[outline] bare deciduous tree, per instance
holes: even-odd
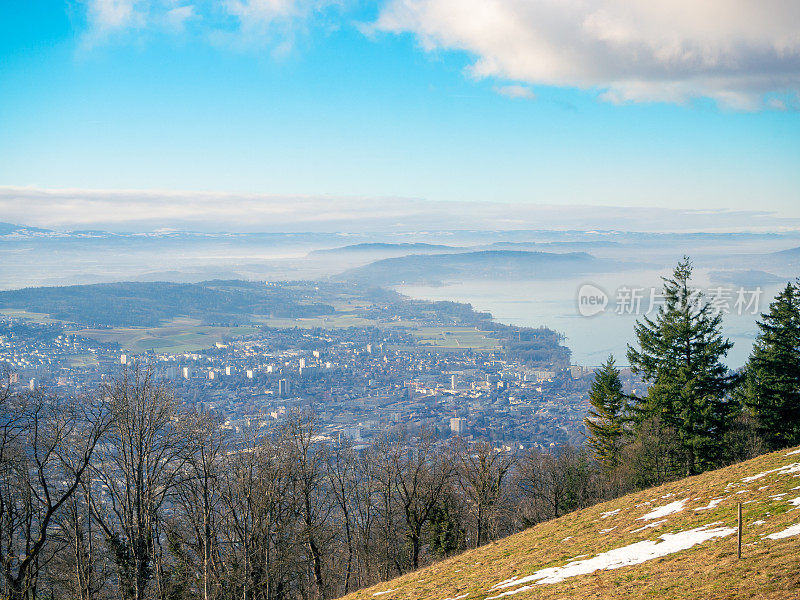
[[[157,539],[156,528],[159,512],[166,498],[180,478],[185,464],[191,454],[191,440],[178,424],[176,403],[172,391],[154,380],[152,370],[126,371],[120,379],[103,389],[111,405],[112,423],[103,439],[92,472],[102,486],[103,494],[93,500],[93,511],[108,540],[115,559],[120,589],[124,598],[142,600],[153,576]]]
[[[475,548],[487,542],[489,525],[494,515],[496,506],[503,496],[505,478],[513,464],[513,458],[509,453],[497,451],[491,443],[479,442],[471,447],[463,445],[458,451],[459,463],[458,473],[460,486],[465,495],[475,520]]]
[[[11,390],[8,376],[0,386],[0,533],[0,560],[2,564],[4,593],[12,600],[35,597],[39,574],[46,560],[45,550],[58,514],[80,487],[96,446],[108,423],[108,414],[103,403],[91,398],[76,400],[53,397],[41,391],[17,394]]]

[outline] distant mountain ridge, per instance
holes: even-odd
[[[23,235],[32,235],[53,234],[57,233],[52,230],[21,225],[5,222],[0,222],[0,236]]]
[[[631,264],[599,259],[585,252],[552,253],[536,251],[506,250],[485,250],[483,251],[446,254],[414,255],[379,260],[367,265],[350,269],[338,275],[335,279],[383,285],[394,285],[404,283],[439,283],[450,280],[504,279],[509,280],[516,279],[523,280],[559,277],[600,272],[622,268],[630,268]]]
[[[462,250],[466,250],[468,248],[438,244],[422,243],[377,243],[362,243],[349,245],[335,248],[315,250],[309,253],[309,256],[330,255],[347,255],[356,253],[377,254],[398,254],[403,255],[421,253],[441,253],[452,252]]]

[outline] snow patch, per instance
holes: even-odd
[[[494,596],[485,599],[492,600],[531,589],[532,585],[522,585],[535,581],[537,585],[561,582],[567,578],[591,573],[598,570],[609,570],[638,564],[684,550],[711,539],[730,535],[736,532],[735,528],[722,527],[711,529],[704,526],[695,529],[660,536],[661,542],[643,541],[608,551],[586,560],[574,561],[563,566],[542,569],[529,576],[519,578],[515,577],[501,582],[490,588],[496,590],[518,586],[523,586],[516,589],[506,591]]]
[[[785,454],[785,456],[789,456],[796,455],[800,454],[800,449],[796,449]]]
[[[756,520],[751,523],[751,525],[762,525],[766,523],[766,521],[762,520]]]
[[[565,537],[562,541],[563,542],[565,542],[571,539],[573,539],[573,536],[567,536],[569,537]]]
[[[676,501],[661,507],[657,508],[641,517],[637,520],[649,520],[659,518],[682,511],[686,501],[686,499]]]
[[[795,473],[800,473],[800,463],[794,463],[774,469],[759,473],[753,476],[743,478],[741,481],[746,483],[760,479],[768,475],[773,474],[783,475]]]
[[[710,500],[708,505],[694,509],[694,511],[698,511],[709,510],[714,508],[720,504],[720,502],[726,499],[726,496],[721,498],[717,498]]]
[[[446,598],[443,600],[462,600],[468,596],[469,595],[468,591],[467,593],[450,598]]]
[[[640,532],[649,528],[654,528],[659,526],[667,522],[667,520],[658,520],[660,521],[653,522],[645,525],[632,531],[632,533],[635,533]]]
[[[603,534],[608,533],[616,529],[616,526],[606,529],[600,530],[599,533]]]
[[[764,536],[768,539],[777,540],[786,538],[798,535],[800,535],[800,522],[782,531],[771,534]]]
[[[796,498],[788,500],[789,504],[790,504],[796,507],[800,507],[800,497]]]
[[[611,511],[603,513],[600,516],[601,519],[605,519],[611,516],[613,516],[619,513],[621,509],[616,509]]]
[[[376,592],[371,595],[375,596],[379,596],[391,593],[392,592],[397,591],[398,588],[394,588],[394,589],[385,590],[385,591]]]

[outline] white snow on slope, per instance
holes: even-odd
[[[717,498],[710,500],[708,505],[694,509],[694,511],[698,511],[709,510],[714,508],[719,505],[720,502],[727,498],[723,497],[721,498]]]
[[[611,511],[603,513],[600,516],[601,519],[605,519],[611,516],[613,516],[619,513],[621,509],[616,509]]]
[[[649,520],[659,518],[682,511],[686,501],[686,499],[676,501],[661,507],[659,507],[641,517],[637,520]]]
[[[800,497],[792,499],[791,499],[787,502],[790,502],[788,503],[796,507],[800,507]]]
[[[789,452],[785,454],[785,456],[789,456],[796,455],[800,454],[800,449],[798,449]]]
[[[667,520],[659,520],[645,525],[632,531],[632,533],[640,532],[649,528],[654,528],[659,526],[667,522]]]
[[[534,581],[537,585],[561,582],[567,578],[591,573],[598,570],[609,570],[638,564],[684,550],[711,539],[730,535],[736,532],[736,528],[720,527],[707,530],[707,526],[672,534],[665,534],[659,537],[663,541],[657,542],[647,540],[611,550],[589,559],[571,562],[563,566],[542,569],[531,575],[519,578],[515,577],[501,582],[492,587],[492,591],[521,585],[519,588],[506,591],[485,600],[492,600],[531,589],[533,585],[523,585]]]
[[[764,536],[768,539],[777,540],[794,536],[800,535],[800,522],[782,531],[771,534]]]
[[[467,593],[450,598],[446,598],[443,600],[462,600],[468,596],[469,595],[468,591]]]
[[[393,588],[395,589],[391,589],[383,591],[373,593],[373,596],[379,596],[384,595],[395,591],[399,588]]]
[[[746,483],[757,480],[774,473],[781,475],[796,473],[800,473],[800,463],[793,463],[788,465],[760,473],[753,476],[743,478],[741,481]]]
[[[600,530],[599,533],[604,534],[608,533],[616,529],[616,526],[609,528]]]

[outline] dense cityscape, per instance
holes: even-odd
[[[345,436],[358,443],[399,425],[412,434],[428,428],[443,439],[452,435],[522,448],[580,442],[587,405],[586,394],[593,369],[574,365],[536,364],[510,358],[501,346],[489,350],[440,348],[419,341],[404,328],[354,327],[328,328],[260,326],[247,335],[223,338],[206,348],[180,352],[156,351],[133,352],[116,342],[102,342],[81,334],[81,325],[7,313],[0,316],[0,360],[10,368],[14,384],[20,387],[48,386],[79,393],[89,391],[127,369],[152,368],[157,377],[169,381],[181,401],[221,417],[228,427],[255,426],[266,428],[295,408],[312,411],[322,421],[324,434],[333,438]],[[383,317],[388,323],[402,318],[388,310]]]

